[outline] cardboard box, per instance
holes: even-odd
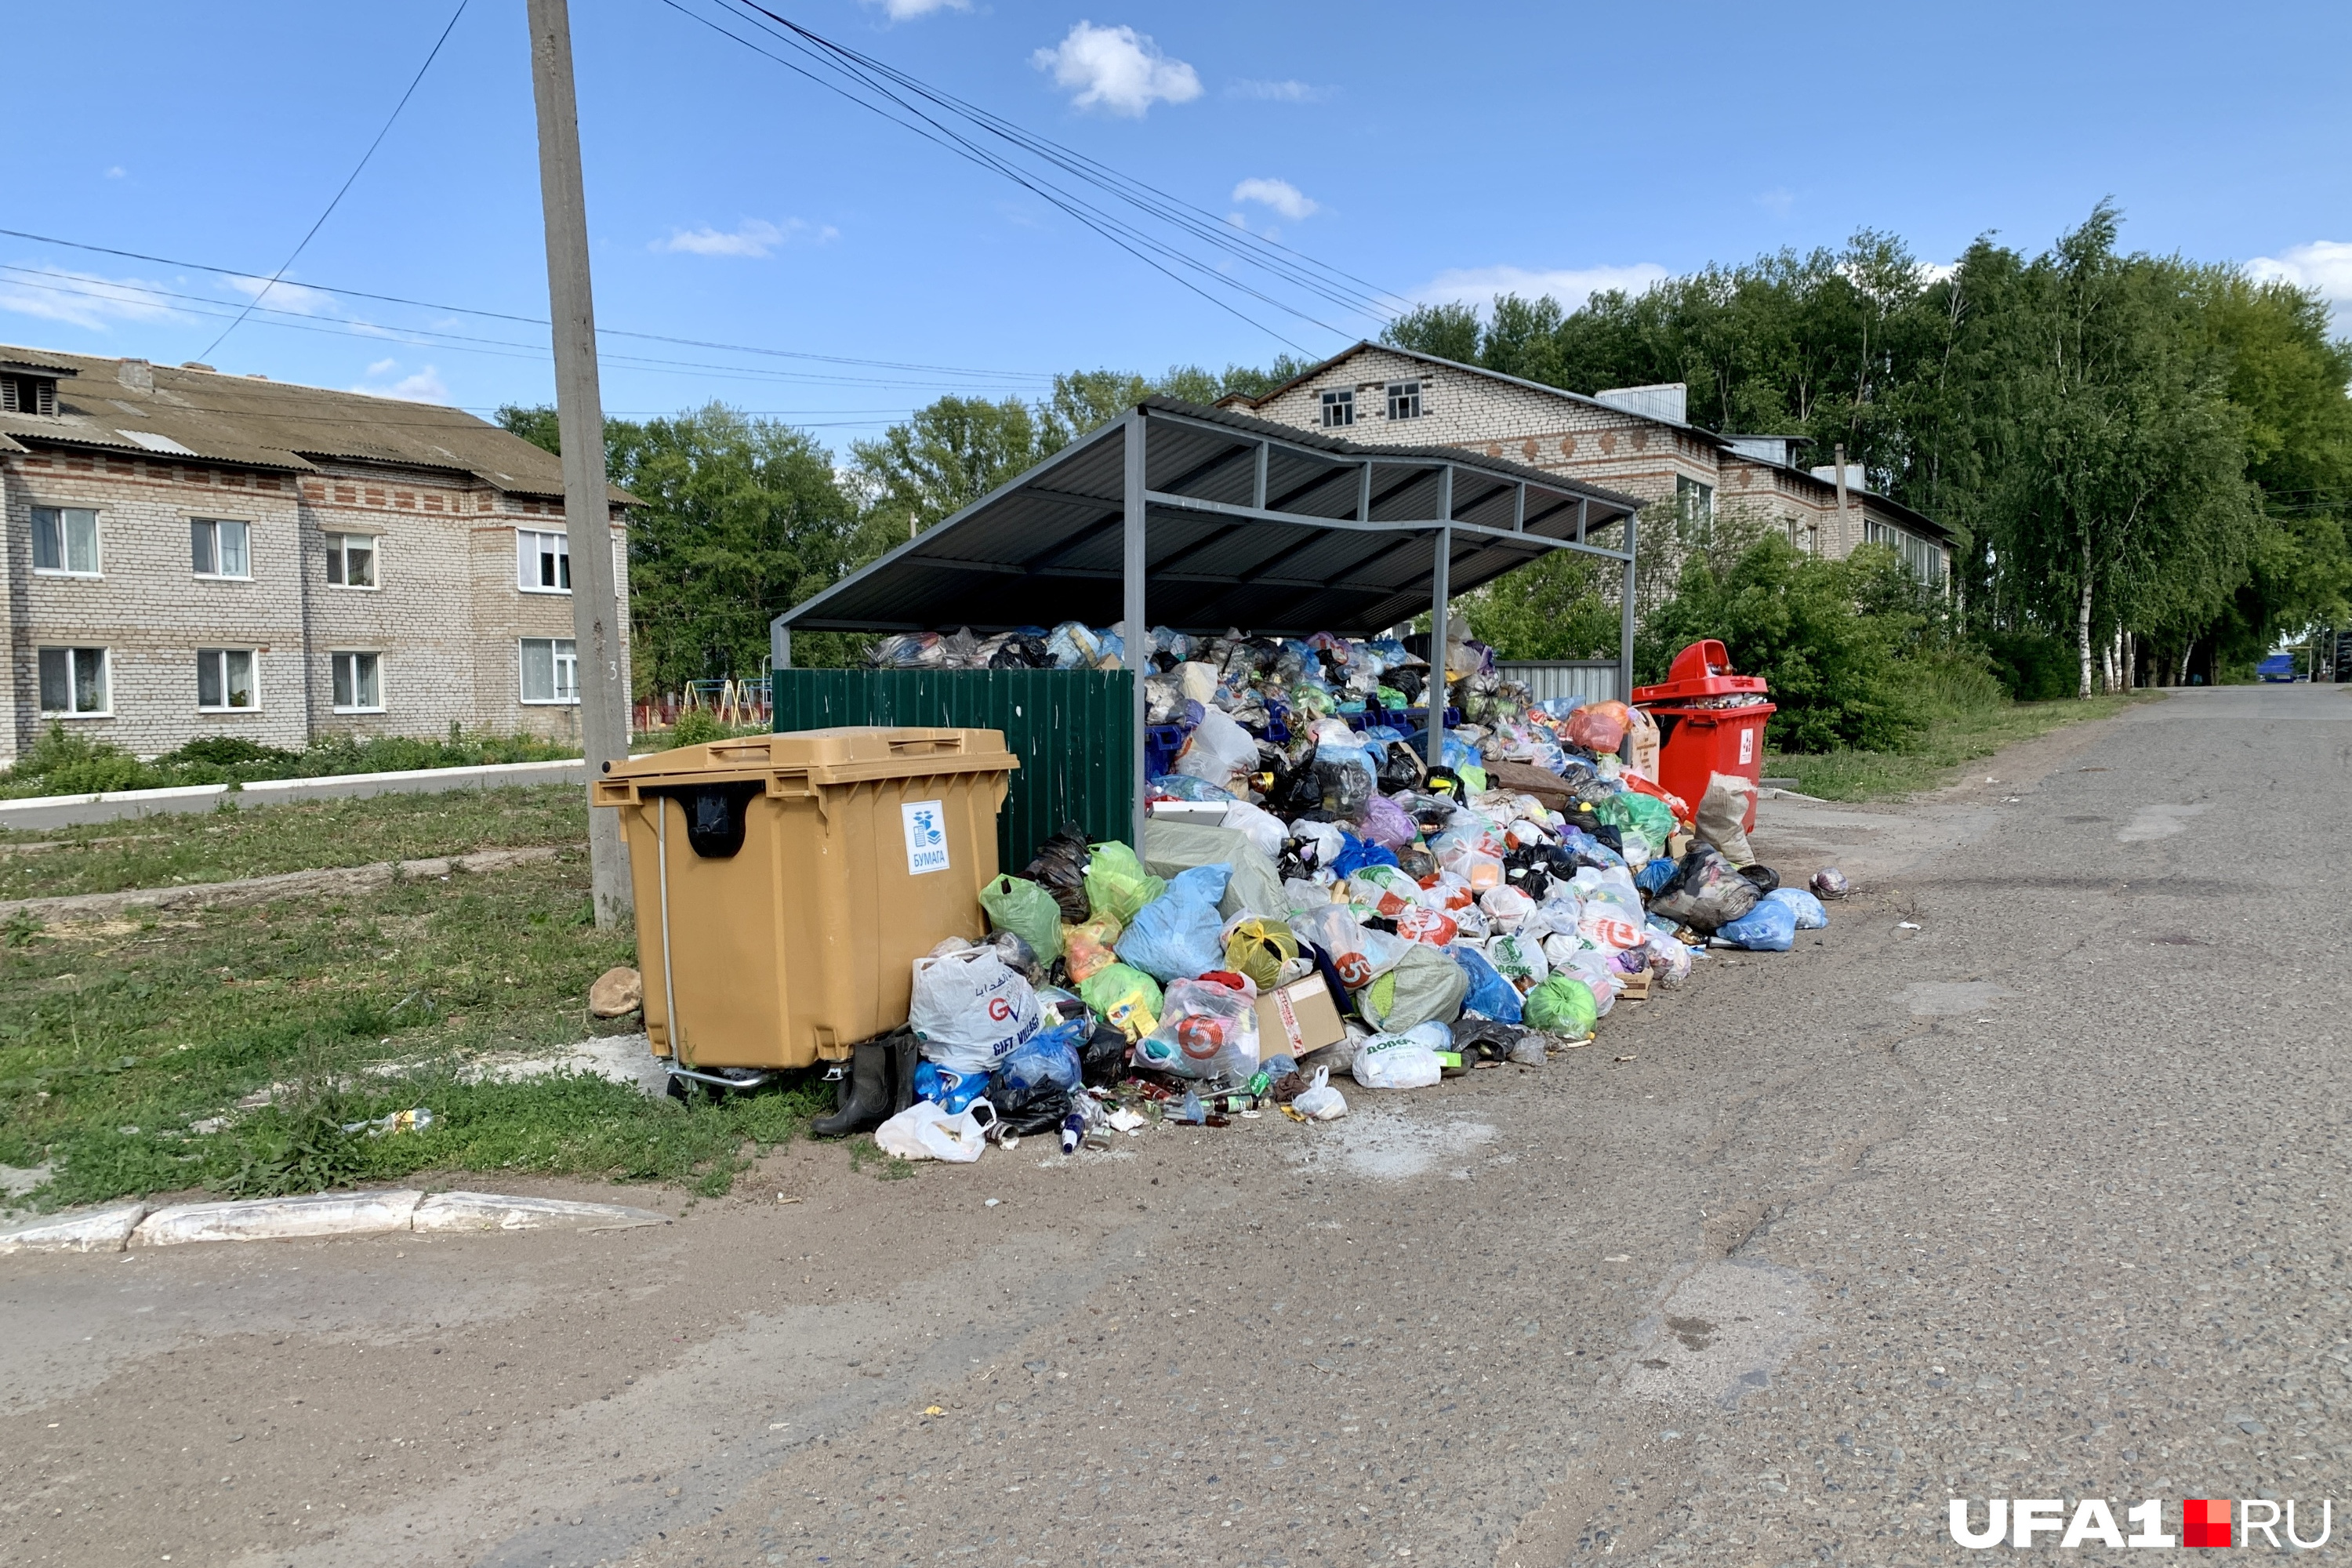
[[[1345,1039],[1345,1031],[1339,1011],[1319,973],[1264,994],[1255,1002],[1259,1028],[1259,1059],[1286,1053],[1295,1058]]]

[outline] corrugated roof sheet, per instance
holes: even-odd
[[[1580,507],[1589,531],[1614,523],[1639,510],[1637,499],[1458,449],[1364,446],[1230,412],[1155,396],[1139,406],[1148,437],[1147,607],[1151,622],[1188,631],[1361,632],[1395,625],[1429,607],[1442,469],[1454,471],[1452,591],[1461,595],[1574,538]],[[848,579],[778,617],[781,626],[814,630],[1003,629],[1075,618],[1099,625],[1122,619],[1125,420],[1098,429]],[[1265,512],[1251,510],[1260,445],[1266,446]],[[1368,460],[1371,465],[1369,520],[1360,519]],[[1527,488],[1525,527],[1514,529],[1521,485]]]
[[[56,417],[0,413],[0,439],[134,452],[170,451],[156,441],[172,443],[191,456],[236,466],[299,472],[336,460],[428,468],[467,475],[501,490],[556,499],[564,491],[559,458],[502,428],[459,409],[250,377],[128,361],[0,346],[0,360],[68,371],[58,382]],[[609,499],[625,504],[635,499],[613,487]]]

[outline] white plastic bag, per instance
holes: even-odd
[[[1243,801],[1236,801],[1226,808],[1221,826],[1241,832],[1270,859],[1279,859],[1287,831],[1280,819],[1263,808]]]
[[[1219,983],[1180,978],[1166,986],[1164,1006],[1158,1027],[1134,1046],[1136,1065],[1186,1078],[1205,1079],[1225,1076],[1245,1079],[1256,1071],[1259,1061],[1259,1034],[1254,997]]]
[[[1359,1083],[1367,1088],[1402,1089],[1433,1086],[1442,1080],[1442,1068],[1433,1050],[1422,1041],[1405,1034],[1379,1034],[1363,1042],[1356,1055],[1350,1070]]]
[[[1522,889],[1506,884],[1487,890],[1479,896],[1479,902],[1495,930],[1507,933],[1515,931],[1536,908],[1535,900]]]
[[[1340,1092],[1328,1085],[1329,1070],[1328,1067],[1318,1067],[1310,1086],[1297,1096],[1291,1103],[1294,1110],[1312,1121],[1331,1121],[1345,1116],[1348,1108]]]
[[[992,948],[974,947],[914,961],[909,1020],[922,1056],[949,1071],[986,1075],[1041,1027],[1042,1015],[1034,989],[1026,980],[1005,965]]]
[[[961,1112],[951,1114],[935,1101],[920,1100],[885,1121],[875,1132],[876,1143],[884,1152],[907,1160],[937,1159],[952,1163],[971,1163],[978,1160],[986,1142],[986,1133],[995,1121],[994,1107],[982,1098]]]
[[[1239,795],[1240,774],[1255,770],[1258,755],[1257,743],[1245,729],[1221,710],[1209,708],[1173,766],[1177,773],[1196,777]]]

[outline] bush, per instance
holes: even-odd
[[[2076,696],[2079,679],[2078,652],[2062,638],[2036,632],[2006,632],[1989,630],[1977,633],[1975,640],[1984,650],[1991,670],[2011,698],[2019,701],[2058,700]]]
[[[699,744],[730,737],[730,731],[708,711],[700,709],[688,709],[679,714],[665,742],[665,750]]]
[[[69,731],[60,721],[26,751],[0,782],[31,786],[7,791],[12,794],[48,794],[75,795],[160,786],[166,781],[157,771],[110,742],[93,740],[84,731]]]
[[[1781,752],[1821,752],[1844,747],[1899,752],[1921,732],[1927,713],[1915,670],[1903,657],[1905,643],[1916,641],[1921,628],[1912,613],[1864,615],[1855,606],[1863,590],[1883,595],[1891,589],[1874,553],[1858,551],[1853,562],[1827,561],[1805,554],[1779,533],[1765,534],[1723,569],[1700,553],[1686,560],[1675,595],[1650,616],[1638,654],[1647,679],[1661,679],[1675,652],[1691,642],[1711,637],[1724,642],[1736,669],[1766,679],[1778,710],[1769,723],[1769,743]]]
[[[299,752],[263,746],[239,737],[205,736],[145,763],[113,744],[69,731],[60,721],[0,775],[0,797],[19,797],[200,784],[240,784],[265,780],[554,760],[579,756],[579,748],[530,736],[470,736],[453,724],[447,739],[331,736]]]

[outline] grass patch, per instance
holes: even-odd
[[[299,802],[121,820],[66,828],[0,831],[0,900],[227,880],[290,871],[463,854],[487,848],[585,845],[587,807],[581,785],[551,785]]]
[[[236,736],[205,736],[151,760],[142,760],[110,743],[55,723],[7,769],[0,771],[0,799],[189,785],[236,784],[368,773],[562,760],[581,755],[578,746],[531,736],[468,733],[454,723],[446,739],[325,737],[299,752],[269,747]]]
[[[1966,763],[2073,722],[2111,717],[2140,703],[2160,700],[2156,692],[2135,693],[2031,703],[1937,701],[1931,705],[1927,724],[1912,749],[1905,752],[1842,751],[1821,753],[1768,753],[1762,772],[1773,777],[1795,777],[1799,793],[1841,801],[1869,801],[1900,796],[1948,784]]]
[[[398,881],[363,895],[12,931],[0,947],[0,1164],[55,1163],[57,1176],[33,1201],[50,1205],[197,1188],[232,1196],[291,1193],[429,1170],[520,1171],[677,1183],[706,1194],[723,1194],[758,1150],[786,1142],[821,1105],[815,1086],[688,1107],[586,1075],[512,1082],[463,1081],[466,1064],[488,1053],[541,1052],[598,1031],[585,1015],[586,986],[605,966],[632,960],[632,938],[593,926],[585,850],[493,875]],[[434,1112],[429,1129],[378,1138],[345,1128],[416,1106]],[[268,1090],[269,1103],[240,1110],[237,1101]]]

